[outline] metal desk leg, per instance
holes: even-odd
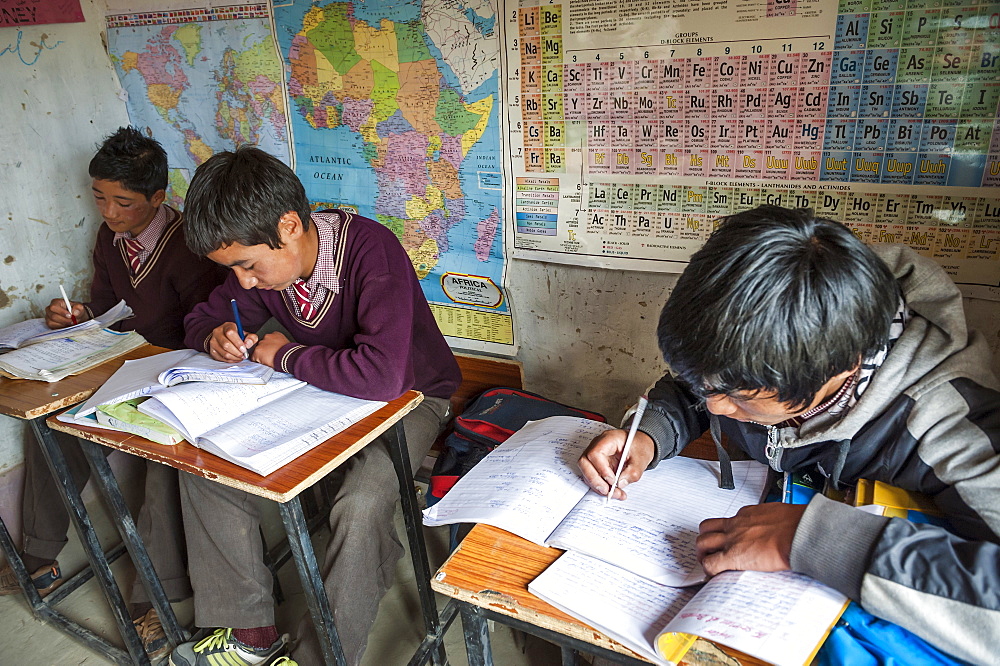
[[[4,522],[0,518],[0,542],[7,562],[10,566],[28,602],[33,614],[36,619],[43,619],[42,611],[44,604],[27,571]]]
[[[173,648],[190,639],[188,633],[179,624],[139,534],[134,521],[127,507],[119,486],[101,446],[86,440],[78,440],[93,472],[92,477],[98,485],[99,489],[111,512],[114,522],[135,566],[138,575],[151,603],[157,612],[168,641]]]
[[[31,425],[69,514],[71,521],[75,526],[92,569],[110,605],[115,622],[124,641],[132,662],[141,666],[147,666],[150,662],[141,641],[130,618],[125,601],[111,572],[110,567],[82,501],[79,490],[71,479],[65,459],[53,433],[42,416],[30,421]]]
[[[309,532],[300,501],[297,497],[287,502],[278,504],[283,523],[296,567],[299,573],[309,610],[317,632],[325,663],[340,666],[348,666],[334,622],[332,612],[323,584]]]
[[[478,608],[465,602],[459,602],[459,608],[462,620],[464,638],[469,666],[493,666],[493,660],[487,620],[480,613]]]
[[[38,620],[54,626],[89,648],[97,650],[116,663],[126,665],[132,663],[127,653],[109,643],[89,630],[70,620],[49,605],[55,594],[49,596],[48,600],[42,600],[37,590],[33,585],[4,522],[0,518],[0,544],[20,584],[34,616]],[[70,584],[67,580],[59,589],[61,591]],[[89,571],[85,572],[85,578],[90,578]]]
[[[399,483],[400,497],[417,587],[421,606],[425,629],[425,635],[438,635],[441,626],[433,590],[430,584],[431,574],[427,558],[427,552],[423,536],[421,516],[414,492],[414,484],[402,422],[398,422],[385,433]],[[439,643],[431,654],[435,666],[441,666],[448,663],[443,643]]]

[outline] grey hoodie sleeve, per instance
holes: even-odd
[[[639,429],[651,437],[656,447],[656,453],[648,468],[653,469],[662,459],[674,457],[689,443],[705,432],[708,427],[707,413],[698,408],[698,400],[668,373],[656,382],[649,392],[649,403],[640,422]],[[630,422],[622,425],[627,428]]]
[[[1000,635],[1000,546],[990,542],[965,541],[938,527],[871,515],[817,495],[810,503],[796,532],[792,545],[791,566],[793,570],[809,575],[857,601],[872,614],[903,626],[943,650],[973,663],[993,663],[996,658],[996,637]]]
[[[792,543],[791,567],[831,586],[854,599],[874,615],[899,624],[946,651],[973,663],[997,663],[996,641],[1000,633],[1000,412],[997,393],[962,378],[935,385],[916,399],[906,419],[906,433],[899,438],[913,438],[922,468],[945,487],[934,499],[948,517],[954,534],[940,527],[898,519],[873,516],[818,496],[810,502]],[[883,463],[892,466],[891,455],[886,451]]]

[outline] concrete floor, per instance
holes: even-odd
[[[111,662],[61,632],[33,619],[21,596],[0,597],[0,664],[24,666],[102,666]],[[406,663],[420,641],[422,624],[410,560],[407,555],[398,564],[396,583],[383,600],[362,666],[394,666]],[[559,650],[548,643],[523,635],[497,624],[491,634],[495,663],[499,666],[545,666],[560,663]],[[57,606],[63,613],[110,640],[116,633],[113,620],[97,584],[92,580]],[[287,599],[278,609],[278,631],[293,631],[298,619],[306,608],[294,564],[288,563],[278,573]],[[447,555],[448,532],[446,528],[425,528],[432,572],[438,568]],[[460,620],[456,620],[446,636],[446,647],[450,665],[461,666],[467,665]],[[106,545],[117,542],[117,536],[98,501],[92,499],[87,505],[102,543]],[[83,567],[85,560],[75,533],[59,558],[64,575],[71,575]],[[134,574],[131,564],[124,555],[112,566],[120,587],[127,592]],[[276,509],[266,513],[265,532],[269,543],[275,543],[282,531]],[[179,620],[189,626],[193,618],[192,604],[189,600],[175,605]],[[401,515],[397,510],[397,527],[401,540],[406,541]],[[314,538],[317,552],[321,553],[325,529]]]

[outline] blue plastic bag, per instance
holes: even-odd
[[[935,666],[967,663],[942,652],[914,634],[896,624],[878,618],[864,610],[856,602],[851,602],[816,656],[815,664],[819,666]]]

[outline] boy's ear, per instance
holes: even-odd
[[[161,189],[156,192],[151,196],[149,200],[152,206],[157,207],[164,203],[166,196],[165,190]]]
[[[288,211],[279,218],[278,224],[279,238],[282,246],[301,237],[304,232],[301,220],[296,211]]]

